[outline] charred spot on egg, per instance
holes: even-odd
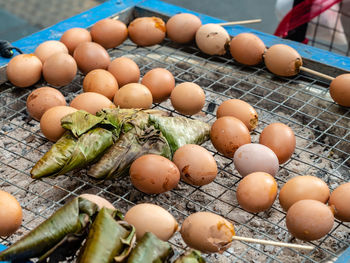
[[[226,53],[226,49],[230,41],[230,37],[226,30],[222,26],[215,24],[208,24],[200,26],[196,33],[195,40],[198,47],[203,53],[210,55],[223,55]]]

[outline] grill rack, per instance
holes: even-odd
[[[252,135],[252,142],[258,142],[258,137],[263,128],[272,122],[280,121],[292,127],[297,137],[297,149],[291,160],[280,166],[280,170],[276,178],[280,188],[290,178],[296,175],[312,174],[325,180],[332,190],[340,183],[348,182],[350,178],[350,110],[334,104],[327,93],[328,83],[303,74],[290,78],[277,77],[267,71],[264,66],[248,67],[237,64],[231,58],[203,55],[196,47],[179,45],[166,40],[160,45],[144,48],[138,48],[128,40],[122,46],[108,51],[113,59],[122,55],[134,59],[140,67],[142,77],[149,70],[156,67],[164,67],[173,73],[177,83],[185,81],[192,81],[198,84],[206,91],[206,102],[203,113],[191,117],[211,123],[215,121],[215,110],[220,103],[229,98],[238,98],[247,101],[259,112],[259,125]],[[135,203],[150,202],[161,205],[174,215],[180,224],[187,215],[196,211],[211,211],[217,213],[234,222],[238,235],[277,240],[288,242],[292,239],[285,226],[285,215],[277,200],[268,212],[253,214],[243,211],[238,205],[234,193],[241,178],[233,168],[232,160],[227,158],[216,152],[209,141],[203,145],[212,152],[218,164],[219,174],[213,183],[202,187],[193,187],[181,181],[177,189],[160,195],[146,195],[133,188],[127,175],[114,181],[97,182],[87,176],[85,170],[72,172],[66,175],[34,181],[29,178],[29,171],[36,161],[52,146],[41,134],[38,122],[29,118],[26,112],[25,101],[31,90],[15,88],[9,82],[0,85],[0,188],[13,194],[21,203],[24,214],[23,226],[16,234],[6,239],[0,239],[0,243],[8,245],[33,228],[72,198],[84,192],[94,193],[106,198],[124,213]],[[336,221],[333,229],[327,236],[317,241],[310,242],[318,248],[310,252],[297,251],[292,249],[258,245],[234,241],[232,247],[221,255],[217,254],[207,256],[208,262],[297,262],[319,262],[325,259],[335,258],[343,249],[350,245],[350,224]],[[81,93],[82,76],[78,75],[71,84],[60,89],[69,103],[76,94]],[[177,253],[181,253],[185,246],[178,232],[171,240]],[[178,115],[168,101],[154,106],[169,112],[174,116]],[[35,85],[38,87],[47,84],[43,82]],[[304,243],[297,240],[291,240],[295,243]]]

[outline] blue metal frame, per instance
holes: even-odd
[[[201,20],[203,24],[210,23],[218,23],[227,21],[202,14],[157,0],[110,0],[87,11],[60,22],[50,27],[19,40],[12,44],[21,49],[26,53],[32,53],[39,44],[47,40],[58,40],[65,31],[74,27],[79,27],[88,28],[98,21],[104,18],[110,17],[127,9],[135,7],[164,15],[170,17],[178,13],[185,12],[191,13],[197,15]],[[262,32],[241,26],[236,26],[232,27],[225,27],[229,34],[233,36],[243,32],[250,32],[259,36],[264,42],[267,47],[275,44],[282,43],[289,45],[296,49],[302,57],[334,67],[350,71],[350,58],[320,49],[305,45],[300,43],[282,39]],[[341,263],[350,262],[350,247],[339,258],[337,262]],[[10,59],[0,58],[0,67],[5,66]],[[0,249],[4,247],[0,243]]]

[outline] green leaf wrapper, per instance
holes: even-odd
[[[147,232],[137,244],[135,248],[132,251],[128,259],[127,263],[159,263],[168,262],[168,259],[174,254],[173,250],[168,242],[163,241],[157,238],[153,233]]]
[[[202,257],[200,252],[196,250],[189,250],[187,251],[174,261],[174,263],[205,263],[206,261]]]
[[[56,211],[53,215],[38,226],[7,249],[0,253],[0,261],[11,260],[20,260],[34,258],[39,258],[42,260],[47,257],[53,252],[55,247],[61,244],[69,235],[76,234],[81,234],[84,230],[91,222],[91,218],[98,210],[98,206],[92,202],[83,198],[77,197]]]
[[[91,227],[87,240],[77,260],[78,263],[108,263],[114,260],[117,262],[122,262],[128,255],[136,239],[135,232],[135,228],[123,221],[117,221],[121,219],[115,215],[118,210],[114,210],[106,208],[102,208],[99,212],[94,222]]]
[[[183,117],[166,117],[150,114],[149,119],[150,123],[154,125],[158,129],[162,132],[163,135],[167,140],[171,148],[173,154],[177,149],[186,144],[201,144],[209,139],[210,125],[198,120],[194,120]]]

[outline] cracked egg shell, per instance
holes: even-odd
[[[230,41],[230,37],[226,30],[222,26],[215,24],[207,24],[202,26],[197,30],[195,38],[198,48],[204,53],[210,55],[224,55],[226,52],[226,48]]]
[[[179,169],[182,180],[189,184],[200,186],[208,184],[216,178],[218,171],[216,162],[211,153],[203,147],[198,145],[192,144],[187,144],[176,150],[173,157],[173,161]]]
[[[130,23],[128,27],[129,38],[136,44],[140,46],[149,46],[161,43],[164,39],[166,34],[166,29],[165,22],[161,19],[157,17],[141,17],[137,18]]]
[[[182,237],[186,244],[190,247],[202,251],[200,252],[209,253],[224,252],[231,244],[232,238],[235,234],[234,227],[229,221],[222,217],[216,214],[209,212],[198,212],[192,214],[185,219],[182,225],[180,232]]]
[[[272,46],[268,49],[264,55],[264,60],[265,64],[269,71],[277,75],[282,76],[288,77],[289,76],[293,76],[299,73],[300,67],[303,63],[302,64],[302,59],[299,53],[293,48],[287,45],[281,44],[277,44]]]

